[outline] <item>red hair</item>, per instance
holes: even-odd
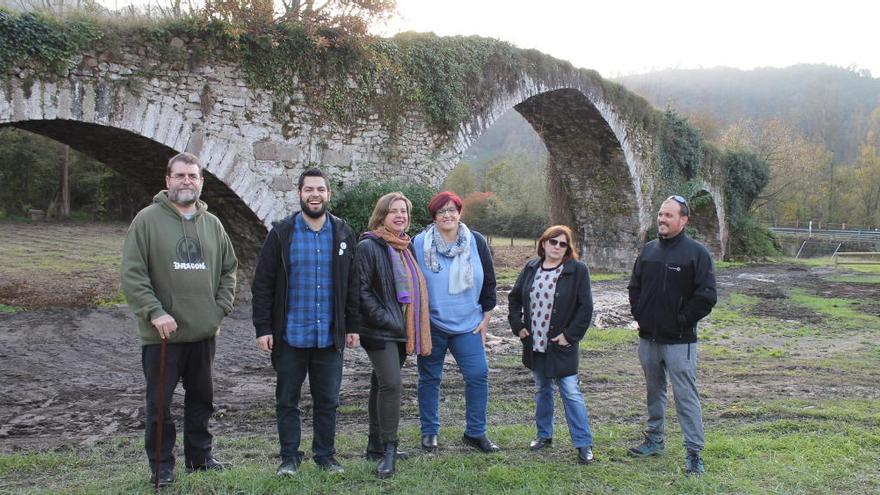
[[[443,191],[434,195],[429,202],[427,208],[432,218],[436,217],[436,212],[449,202],[452,201],[459,213],[462,211],[463,205],[461,198],[455,193],[451,191]]]

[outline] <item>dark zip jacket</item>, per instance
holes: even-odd
[[[380,238],[362,236],[357,246],[356,255],[356,262],[358,277],[359,304],[361,325],[361,336],[365,349],[373,347],[371,341],[407,342],[404,316],[401,306],[397,299],[393,270],[389,259],[387,242]]]
[[[561,346],[554,342],[547,342],[546,355],[545,376],[563,378],[577,373],[579,362],[578,344],[584,337],[591,322],[593,311],[593,302],[588,268],[584,263],[576,260],[570,260],[565,262],[556,284],[553,307],[547,337],[551,339],[563,333],[570,345],[566,347]],[[543,260],[539,258],[534,258],[526,263],[508,297],[509,307],[508,320],[514,335],[519,338],[519,333],[524,327],[531,335],[521,340],[523,344],[522,362],[528,369],[533,369],[533,340],[531,326],[531,310],[530,293],[536,273]]]
[[[683,232],[670,239],[654,240],[646,244],[635,263],[628,289],[632,315],[638,323],[640,337],[663,344],[680,344],[697,342],[696,327],[698,321],[709,314],[717,301],[716,286],[713,263],[708,251],[702,244],[690,238]]]
[[[290,242],[294,231],[295,214],[274,223],[260,251],[252,285],[252,319],[257,338],[271,334],[275,345],[273,354],[277,351],[285,333],[288,303]],[[353,231],[345,221],[327,213],[327,220],[331,222],[333,229],[333,243],[332,272],[334,282],[333,307],[333,321],[331,325],[331,333],[336,350],[341,353],[345,347],[345,334],[359,332],[357,281],[354,262],[356,238]]]

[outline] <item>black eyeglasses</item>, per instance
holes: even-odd
[[[547,239],[547,240],[551,246],[557,246],[557,245],[562,248],[567,248],[569,244],[565,241],[560,241],[550,238],[552,239]]]
[[[679,195],[672,195],[667,198],[667,200],[673,200],[683,206],[685,210],[683,214],[685,216],[689,216],[689,206],[685,198]]]

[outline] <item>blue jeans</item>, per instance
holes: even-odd
[[[564,411],[573,446],[577,448],[592,446],[592,435],[589,423],[589,413],[583,396],[579,388],[579,380],[577,374],[561,378],[549,378],[544,375],[545,354],[535,352],[534,357],[534,368],[533,372],[536,388],[535,396],[537,436],[543,438],[552,438],[554,427],[554,384],[558,386],[563,403]]]
[[[293,348],[282,339],[278,339],[274,344],[279,347],[272,355],[273,364],[277,374],[276,395],[276,406],[277,426],[281,448],[280,453],[282,460],[302,459],[304,454],[299,450],[301,438],[301,411],[299,405],[301,390],[304,381],[308,377],[312,400],[313,428],[312,450],[316,461],[325,459],[335,454],[335,438],[336,414],[339,403],[339,393],[342,375],[343,356],[335,347],[323,348]]]
[[[442,377],[444,359],[448,348],[456,361],[465,383],[466,425],[465,434],[472,437],[479,437],[485,435],[488,398],[488,366],[485,352],[480,335],[469,332],[458,334],[445,333],[432,327],[432,353],[428,356],[418,356],[419,379],[418,386],[418,397],[422,435],[439,434],[440,423],[439,410],[440,388]]]

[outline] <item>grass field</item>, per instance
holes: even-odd
[[[557,403],[557,433],[552,450],[537,455],[524,448],[534,434],[531,399],[521,395],[498,393],[490,403],[490,415],[509,419],[490,424],[490,434],[504,451],[486,456],[460,446],[461,427],[451,426],[441,432],[443,447],[437,455],[414,452],[419,429],[411,423],[401,431],[402,447],[416,455],[398,463],[398,474],[389,480],[377,480],[372,473],[375,464],[360,459],[365,441],[363,433],[341,431],[338,440],[339,458],[346,468],[344,476],[327,475],[307,461],[296,478],[284,480],[275,477],[277,443],[273,435],[244,434],[216,438],[217,455],[236,464],[230,472],[185,474],[178,463],[176,482],[164,493],[245,494],[294,493],[323,494],[435,493],[452,494],[496,493],[719,494],[872,494],[880,492],[880,401],[877,397],[876,380],[880,378],[880,318],[859,311],[864,300],[817,297],[801,289],[793,289],[787,303],[826,317],[820,332],[804,331],[804,324],[753,315],[762,303],[761,298],[733,292],[722,300],[702,330],[701,381],[710,385],[703,389],[707,474],[691,478],[682,473],[684,450],[671,406],[666,453],[643,461],[626,457],[626,449],[640,441],[642,410],[640,394],[623,393],[626,402],[617,405],[613,390],[628,387],[639,392],[641,383],[632,384],[613,364],[632,353],[638,337],[629,329],[592,330],[582,347],[586,397],[592,411],[604,420],[592,422],[597,461],[593,466],[577,466]],[[1,491],[45,493],[150,493],[140,435],[118,437],[95,447],[0,455],[0,481],[13,482]],[[492,368],[515,373],[519,365],[509,355],[496,359]],[[454,397],[443,403],[444,417],[462,413],[463,401]],[[853,390],[832,396],[814,395],[815,384]],[[806,393],[782,394],[777,389],[790,386],[803,388]],[[346,415],[364,412],[343,410]],[[410,407],[403,414],[414,415]]]
[[[528,452],[523,446],[533,433],[532,425],[493,425],[493,438],[506,450],[489,456],[453,447],[433,455],[420,455],[398,463],[398,474],[389,480],[378,481],[371,472],[376,464],[358,459],[364,442],[362,435],[342,434],[338,439],[339,456],[347,471],[343,476],[326,475],[307,462],[293,480],[274,477],[276,442],[274,438],[247,436],[216,439],[217,455],[236,464],[233,470],[221,473],[176,474],[176,482],[162,493],[247,494],[291,493],[331,494],[348,493],[421,493],[464,494],[487,493],[613,493],[636,494],[654,493],[697,494],[739,493],[806,494],[812,493],[871,494],[880,490],[880,476],[876,471],[880,446],[880,414],[878,401],[853,399],[844,401],[770,400],[760,404],[738,404],[724,412],[729,421],[706,430],[708,472],[700,478],[682,475],[683,448],[672,441],[663,456],[642,460],[628,458],[624,451],[640,436],[635,425],[603,424],[593,426],[598,461],[589,467],[573,464],[574,453],[561,434],[551,451],[539,455]],[[33,485],[24,492],[59,493],[151,493],[139,437],[123,437],[97,447],[65,451],[0,456],[0,478],[27,476]],[[418,431],[411,429],[401,432],[407,439],[417,438]],[[445,440],[459,437],[461,430],[446,431]],[[680,433],[672,427],[670,434],[675,439]]]
[[[718,305],[700,328],[699,381],[704,411],[706,475],[690,478],[682,472],[684,452],[673,406],[668,407],[667,446],[664,455],[640,461],[626,456],[626,449],[640,442],[644,418],[644,384],[635,355],[639,337],[628,328],[591,329],[580,348],[582,388],[590,409],[597,463],[590,466],[577,466],[559,401],[553,448],[536,455],[525,448],[534,435],[531,382],[516,353],[501,353],[490,356],[489,434],[504,450],[487,456],[461,446],[464,403],[460,395],[443,393],[441,452],[427,455],[416,451],[419,435],[413,383],[405,384],[409,399],[402,412],[401,448],[411,452],[414,458],[399,462],[396,477],[378,481],[372,473],[375,464],[360,459],[366,442],[365,426],[349,418],[365,419],[363,403],[343,403],[339,415],[350,420],[339,428],[337,446],[346,474],[329,476],[307,461],[296,478],[283,480],[275,477],[277,440],[272,429],[272,409],[244,410],[248,427],[215,437],[217,457],[236,465],[229,472],[185,474],[179,456],[175,483],[162,493],[201,494],[507,494],[880,494],[880,320],[876,290],[880,267],[862,266],[849,270],[825,270],[816,283],[793,286],[782,280],[763,286],[738,288],[736,276],[729,276]],[[94,446],[73,445],[48,449],[6,448],[10,441],[0,423],[0,493],[150,493],[141,431],[115,436]],[[1,275],[38,266],[42,272],[56,270],[56,265],[33,255],[27,263],[6,258],[15,255],[0,241]],[[76,242],[78,254],[70,254],[72,265],[90,249],[103,254],[117,243],[110,238]],[[719,264],[720,276],[749,266]],[[518,272],[499,269],[499,278],[513,283]],[[626,274],[593,274],[593,280],[626,278]],[[4,314],[21,308],[0,304],[0,319],[17,316]],[[309,450],[311,425],[304,426],[303,450]],[[809,261],[809,267],[824,267],[829,261]],[[803,271],[788,260],[779,263]],[[770,299],[769,288],[780,294]],[[218,421],[229,421],[235,411]]]

